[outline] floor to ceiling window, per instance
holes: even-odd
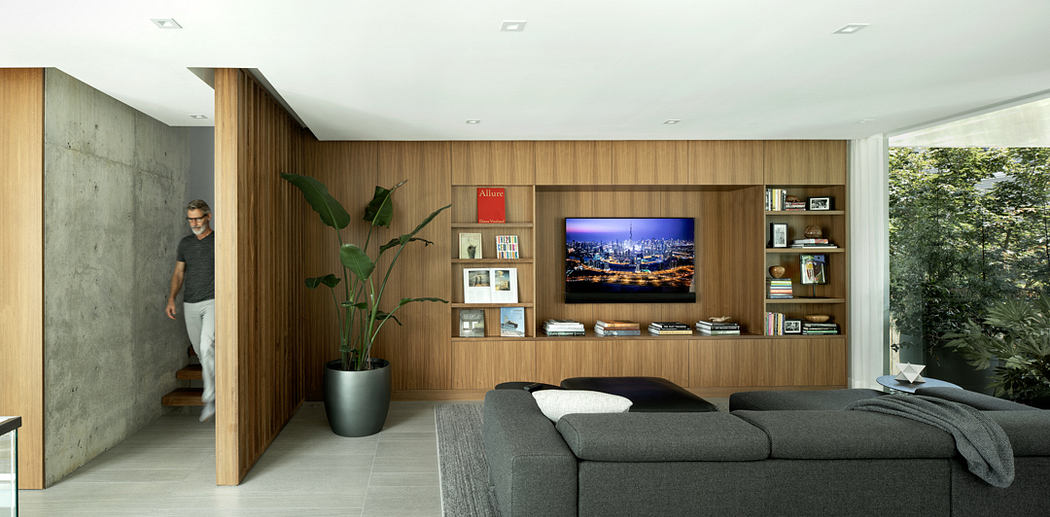
[[[952,335],[982,327],[989,335],[1006,330],[987,323],[989,313],[1007,301],[1037,305],[1040,296],[1050,293],[1050,148],[892,147],[889,160],[890,274],[891,345],[901,361],[927,363],[927,374],[989,393],[992,376],[1000,362],[992,361],[991,368],[981,373],[965,362],[959,351],[950,346]]]

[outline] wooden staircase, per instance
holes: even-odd
[[[201,399],[203,391],[203,387],[180,387],[170,392],[162,397],[162,406],[203,406]],[[198,381],[202,380],[202,372],[201,365],[194,363],[186,366],[176,372],[176,378],[180,380],[193,381]],[[192,358],[196,358],[196,354],[193,352],[192,347],[188,347],[188,355]]]

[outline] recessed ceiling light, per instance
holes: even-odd
[[[501,32],[523,32],[528,21],[522,20],[504,20],[501,25]]]
[[[837,30],[832,33],[835,34],[852,34],[857,32],[869,26],[869,23],[850,23]]]
[[[201,114],[190,114],[189,117],[193,119],[197,119],[199,120],[209,118],[205,115]]]
[[[466,122],[466,124],[475,125],[480,124],[481,120],[479,119],[468,119],[464,122]]]
[[[171,18],[162,19],[160,18],[154,18],[150,20],[159,28],[164,29],[180,29],[183,27],[177,22]]]
[[[663,122],[663,124],[668,125],[672,125],[680,123],[682,121],[679,119],[668,119]]]

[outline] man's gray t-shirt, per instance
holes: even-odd
[[[198,239],[196,235],[191,234],[183,238],[179,243],[177,249],[177,260],[185,263],[183,303],[196,303],[214,298],[214,231],[203,239]]]

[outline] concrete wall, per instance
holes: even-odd
[[[176,386],[175,371],[187,363],[186,348],[188,341],[183,321],[167,319],[164,309],[178,239],[188,233],[184,210],[190,164],[190,150],[186,128],[170,128],[58,70],[45,70],[44,104],[44,255],[45,481],[48,486],[162,414],[161,396]]]
[[[211,224],[213,229],[217,229],[219,221],[214,192],[214,128],[208,127],[191,127],[186,129],[188,135],[190,150],[190,167],[187,197],[187,202],[196,199],[202,199],[208,203],[213,213]]]

